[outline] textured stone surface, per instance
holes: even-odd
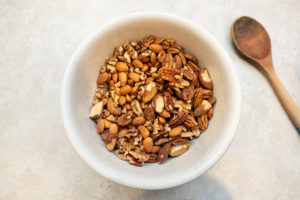
[[[252,16],[262,22],[270,34],[272,41],[275,67],[282,81],[299,107],[300,104],[300,0],[262,0],[200,1],[195,0],[187,1],[149,1],[145,0],[87,1],[56,0],[48,1],[18,0],[14,1],[2,0],[0,4],[0,141],[0,199],[124,199],[259,199],[300,199],[300,139],[265,78],[253,67],[239,58],[232,47],[229,32],[232,21],[242,15]],[[114,18],[130,13],[145,10],[165,11],[183,16],[206,28],[228,51],[232,58],[239,76],[242,93],[242,112],[238,130],[230,148],[218,163],[204,175],[184,185],[170,189],[158,191],[137,190],[119,185],[108,180],[97,174],[81,160],[67,139],[61,119],[59,94],[64,71],[71,55],[80,42],[96,28]]]

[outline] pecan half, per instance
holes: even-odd
[[[165,91],[164,96],[164,101],[165,109],[170,112],[172,112],[174,109],[174,101],[172,95],[169,93],[171,92]]]
[[[185,126],[191,128],[196,126],[197,124],[197,123],[193,115],[188,115],[184,123]]]
[[[183,89],[182,94],[183,99],[188,102],[190,102],[192,99],[194,95],[194,85],[190,85],[189,87]]]
[[[149,156],[148,160],[144,161],[147,163],[152,163],[157,162],[157,155],[153,153],[152,154],[148,154]]]
[[[204,114],[198,117],[198,122],[199,128],[201,131],[205,131],[207,129],[208,125],[208,120],[207,113]]]
[[[181,145],[189,143],[189,141],[185,139],[181,138],[178,138],[172,141],[173,146],[174,145]]]
[[[172,68],[164,67],[163,67],[159,69],[158,74],[159,75],[161,79],[166,80],[172,82],[176,82],[179,80],[175,78],[175,75],[180,75],[180,70]]]
[[[155,119],[155,111],[153,107],[151,106],[153,105],[148,105],[144,110],[144,115],[146,120],[154,121]]]
[[[161,138],[166,137],[168,137],[169,136],[168,131],[162,131],[152,136],[153,137],[153,141],[155,142]]]
[[[128,112],[130,113],[123,114],[120,116],[117,122],[118,125],[121,126],[127,126],[131,124],[132,120],[132,116],[133,116],[132,112]]]
[[[189,115],[185,112],[180,112],[180,113],[169,121],[169,126],[172,128],[178,126],[184,122],[188,116]]]

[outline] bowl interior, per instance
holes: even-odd
[[[237,123],[239,112],[239,89],[235,81],[235,76],[230,59],[224,51],[206,31],[182,19],[163,16],[141,16],[137,17],[129,17],[115,21],[103,27],[94,33],[77,51],[73,57],[67,70],[62,95],[62,107],[65,125],[72,143],[83,159],[92,167],[106,177],[121,184],[133,187],[149,189],[156,189],[174,186],[188,181],[203,173],[217,161],[231,142]],[[175,38],[176,42],[184,47],[185,51],[193,54],[198,58],[200,66],[208,69],[214,84],[214,94],[217,98],[217,102],[214,108],[214,118],[210,120],[209,127],[198,139],[192,141],[189,151],[176,158],[169,159],[163,164],[147,164],[140,168],[118,159],[112,152],[107,151],[103,142],[96,132],[96,124],[89,119],[88,115],[96,86],[96,82],[100,67],[104,64],[104,60],[112,55],[115,46],[121,44],[127,40],[139,40],[151,34],[158,37]]]

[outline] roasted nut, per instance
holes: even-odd
[[[158,151],[159,153],[159,151],[161,147],[159,146],[153,146],[152,150],[153,151],[151,152],[156,154]]]
[[[196,126],[197,124],[197,123],[193,115],[188,115],[184,123],[185,126],[191,128]]]
[[[212,106],[211,105],[208,101],[204,100],[203,100],[201,104],[194,110],[194,116],[197,117],[209,111],[209,110]]]
[[[197,89],[195,90],[194,90],[193,105],[194,108],[197,108],[202,102],[202,90]]]
[[[162,163],[167,160],[171,147],[171,143],[166,143],[160,150],[158,154],[158,162]]]
[[[143,142],[144,148],[147,153],[151,153],[152,151],[153,145],[153,141],[151,137],[146,137],[148,138],[145,138]]]
[[[126,104],[126,97],[124,96],[120,96],[118,102],[119,100],[119,104],[123,106],[124,105]]]
[[[165,125],[166,123],[166,119],[162,117],[159,117],[158,120],[160,124]]]
[[[144,115],[146,119],[147,120],[154,121],[155,119],[155,112],[152,106],[150,105],[149,105],[145,108],[144,113]]]
[[[184,57],[189,60],[191,60],[194,64],[198,64],[198,61],[196,57],[190,54],[185,54]]]
[[[107,103],[107,108],[109,112],[113,115],[119,116],[120,114],[121,116],[121,108],[117,107],[116,107],[112,104],[114,104],[112,97],[111,99],[110,97]]]
[[[90,112],[89,118],[90,117],[92,119],[96,119],[100,117],[102,113],[103,109],[103,102],[101,101],[99,102],[93,106]]]
[[[164,94],[164,102],[165,108],[167,111],[171,111],[171,113],[174,109],[174,102],[173,98],[170,93],[171,92],[166,91]]]
[[[149,67],[147,64],[143,64],[143,69],[142,67],[141,71],[144,72],[148,71]]]
[[[157,86],[156,88],[155,82],[151,82],[145,86],[143,97],[143,103],[147,103],[152,100],[152,98],[156,95],[157,91]]]
[[[127,73],[125,72],[119,72],[119,78],[120,84],[121,86],[125,86],[127,83]]]
[[[136,74],[138,73],[130,72],[128,75],[129,78],[135,82],[139,82],[140,80],[140,75]]]
[[[143,125],[145,122],[146,121],[144,117],[142,116],[138,116],[140,117],[137,117],[133,119],[131,124],[134,126],[136,126]]]
[[[138,126],[138,129],[143,138],[146,138],[150,136],[149,130],[143,126]]]
[[[169,133],[170,138],[171,137],[174,137],[181,134],[184,127],[185,126],[178,126],[176,127],[171,129]]]
[[[155,145],[159,146],[164,144],[170,141],[169,140],[168,138],[162,138],[158,139],[155,143]]]
[[[118,62],[116,65],[116,69],[120,72],[127,72],[128,70],[128,65],[124,62]]]
[[[124,85],[126,86],[121,87],[119,92],[120,94],[121,95],[125,95],[130,94],[131,90],[131,87],[128,85]]]
[[[149,49],[156,53],[160,53],[163,49],[163,47],[161,45],[157,44],[151,44],[149,47]]]
[[[199,137],[201,133],[199,129],[196,127],[192,129],[193,136],[195,137]]]
[[[123,138],[126,134],[128,130],[127,128],[123,128],[119,131],[118,136],[118,138]]]
[[[180,112],[180,113],[169,121],[170,128],[171,127],[176,127],[182,124],[187,118],[188,114],[184,112]]]
[[[152,65],[154,65],[156,62],[156,55],[153,51],[150,56],[150,60]]]
[[[113,138],[110,143],[106,144],[106,148],[110,151],[112,151],[115,147],[117,140],[116,138]]]
[[[208,119],[211,119],[213,116],[213,107],[211,107],[209,111],[207,113]]]
[[[121,126],[129,126],[127,125],[131,124],[132,120],[132,113],[125,113],[127,114],[122,114],[119,118],[117,122],[118,125]]]
[[[112,75],[112,79],[114,83],[117,83],[118,81],[118,73],[113,73]]]
[[[203,87],[208,89],[211,90],[213,86],[212,85],[211,79],[206,68],[201,68],[199,74],[199,78],[200,82],[203,86]]]
[[[111,122],[106,119],[102,119],[104,122],[104,128],[109,128],[111,123]]]
[[[172,146],[170,150],[170,156],[172,156],[172,157],[181,155],[187,151],[189,149],[190,145],[189,143],[187,144]]]
[[[117,134],[118,132],[118,128],[117,124],[113,123],[111,123],[109,128],[109,132],[112,134]]]
[[[154,79],[153,77],[148,77],[145,82],[146,86],[147,85],[155,80]]]
[[[156,112],[159,113],[163,112],[164,106],[164,99],[162,95],[160,94],[158,94],[153,98],[152,103],[153,107]]]
[[[189,87],[184,88],[182,92],[182,96],[185,101],[189,103],[189,101],[190,103],[194,95],[194,85],[190,85]]]
[[[105,120],[101,119],[97,121],[97,130],[96,128],[97,133],[102,133],[104,130],[104,121]]]
[[[131,110],[131,105],[127,103],[123,106],[128,110]]]
[[[149,155],[149,159],[144,162],[151,163],[157,162],[157,155],[152,153],[153,154],[147,154]]]
[[[165,118],[170,118],[171,114],[167,111],[164,109],[163,110],[161,113],[158,114],[162,117]]]
[[[207,113],[203,114],[202,115],[198,117],[198,124],[201,131],[205,131],[207,129],[208,125],[208,120]]]
[[[163,63],[166,57],[166,54],[164,50],[162,50],[159,54],[157,58],[160,63]]]
[[[135,60],[134,59],[132,63],[134,66],[135,67],[142,69],[144,65],[143,64],[140,60],[136,59]]]
[[[213,96],[209,97],[207,100],[211,105],[215,104],[216,100],[217,99]]]
[[[103,73],[99,75],[97,80],[97,84],[102,85],[103,84],[108,80],[109,74],[105,72],[106,73]]]

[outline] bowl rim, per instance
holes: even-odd
[[[209,32],[197,24],[182,17],[177,15],[161,12],[138,12],[132,14],[124,15],[116,18],[102,25],[91,33],[87,38],[83,40],[72,55],[64,74],[60,98],[61,96],[61,111],[64,127],[68,137],[73,147],[84,161],[94,170],[106,178],[123,185],[130,187],[141,189],[146,189],[150,190],[171,188],[188,182],[203,174],[216,164],[219,159],[223,156],[231,144],[237,130],[240,117],[241,107],[241,93],[237,74],[234,68],[234,66],[230,57],[226,50],[221,45]],[[232,104],[234,103],[233,112],[230,130],[226,132],[230,132],[221,146],[215,154],[204,167],[188,175],[184,178],[171,182],[164,182],[152,184],[134,183],[112,175],[99,167],[93,162],[91,157],[87,153],[82,151],[79,141],[71,134],[75,129],[72,125],[72,111],[68,109],[68,105],[71,100],[70,96],[71,92],[70,91],[72,80],[74,76],[74,72],[77,66],[76,64],[78,60],[83,54],[97,39],[106,30],[129,21],[151,19],[153,18],[163,18],[176,23],[187,26],[192,27],[198,31],[201,36],[206,40],[209,40],[210,46],[215,46],[218,53],[227,63],[228,69],[231,73],[230,85],[235,92]]]

